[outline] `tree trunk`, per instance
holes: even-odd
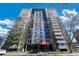
[[[72,53],[72,46],[70,42],[69,45],[69,53]]]
[[[27,49],[27,46],[25,42],[24,47],[24,53]]]
[[[20,49],[20,45],[18,44],[17,44],[17,49],[18,53]]]

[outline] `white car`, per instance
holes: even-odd
[[[6,50],[4,50],[0,49],[0,55],[2,55],[6,53]]]

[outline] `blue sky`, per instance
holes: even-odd
[[[64,4],[63,2],[63,4],[49,3],[35,3],[37,4],[33,3],[3,3],[1,4],[0,2],[0,18],[1,20],[4,19],[8,18],[11,19],[15,20],[17,17],[19,13],[22,8],[53,8],[57,10],[58,14],[58,15],[62,15],[61,14],[62,9],[74,9],[75,7],[76,11],[79,11],[79,4]]]

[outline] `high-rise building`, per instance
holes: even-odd
[[[68,50],[68,42],[69,38],[67,34],[66,30],[65,30],[60,18],[58,16],[55,9],[49,9],[43,8],[45,9],[41,8],[36,8],[32,9],[22,9],[22,10],[19,15],[16,22],[14,27],[13,27],[12,31],[19,31],[17,30],[23,31],[26,37],[25,40],[26,40],[26,44],[27,48],[25,49],[29,50],[33,49],[34,50],[54,50],[52,51],[61,50]]]

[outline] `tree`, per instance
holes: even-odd
[[[12,32],[7,39],[7,43],[6,41],[7,47],[9,47],[15,45],[17,45],[17,49],[19,52],[20,48],[23,48],[25,41],[24,37],[24,33],[19,31],[15,31],[17,32]]]
[[[69,21],[68,25],[70,29],[69,30],[69,45],[70,53],[72,53],[72,46],[73,40],[75,37],[75,26],[76,26],[78,22],[77,23],[78,18],[77,20],[78,16],[79,15],[76,15],[72,17],[71,20],[72,21]],[[71,36],[72,34],[72,38]]]

